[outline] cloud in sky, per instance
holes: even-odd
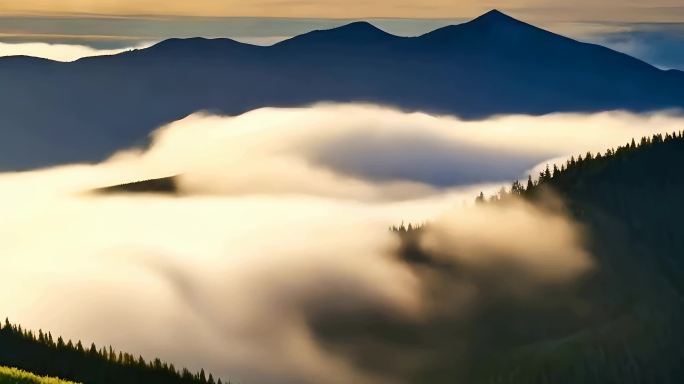
[[[3,278],[0,282],[2,313],[25,326],[124,349],[135,354],[159,356],[179,366],[201,367],[240,382],[277,383],[400,383],[442,349],[403,348],[353,328],[376,320],[419,335],[434,333],[434,319],[452,318],[456,327],[466,327],[467,314],[492,295],[516,302],[521,296],[536,295],[534,303],[542,302],[548,286],[565,285],[592,269],[591,256],[585,251],[583,233],[561,212],[542,211],[519,201],[500,207],[479,208],[466,205],[479,190],[498,186],[477,184],[470,174],[481,173],[483,180],[511,180],[521,176],[526,167],[549,158],[614,146],[645,134],[681,129],[682,118],[666,114],[641,116],[624,113],[605,113],[593,115],[505,116],[479,122],[463,122],[454,118],[399,111],[370,105],[322,105],[305,108],[265,108],[232,118],[197,114],[158,129],[148,150],[125,150],[100,165],[77,164],[19,173],[0,174],[0,196]],[[420,247],[442,262],[460,266],[460,273],[427,270],[402,259],[399,239],[386,229],[402,220],[433,223]],[[83,192],[107,184],[180,174],[180,195],[96,195]],[[447,182],[428,171],[444,162],[455,175]],[[544,289],[513,291],[493,281]],[[373,368],[358,362],[369,353],[380,357]],[[330,326],[351,336],[340,339],[324,331]],[[453,341],[467,346],[468,338]]]
[[[652,24],[638,24],[625,26],[622,30],[601,34],[595,34],[588,36],[588,40],[631,55],[664,69],[675,69],[684,70],[684,24],[666,24],[662,25]]]

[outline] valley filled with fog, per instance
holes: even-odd
[[[547,166],[579,154],[602,152],[648,135],[678,131],[684,122],[679,112],[637,114],[617,111],[591,114],[505,115],[470,122],[451,116],[407,112],[371,104],[320,104],[299,108],[263,108],[232,117],[200,112],[156,129],[147,148],[123,148],[101,164],[68,164],[27,171],[0,173],[0,198],[3,268],[0,292],[3,315],[32,329],[42,328],[67,337],[116,347],[138,354],[158,356],[177,365],[205,369],[241,383],[400,383],[410,365],[388,369],[382,360],[373,369],[359,363],[360,344],[350,348],[318,327],[330,317],[347,325],[368,315],[420,329],[443,317],[466,319],[493,290],[512,301],[544,301],[544,295],[591,272],[596,266],[586,243],[588,234],[560,209],[550,212],[522,200],[478,209],[472,202],[481,191],[488,195]],[[402,224],[430,224],[418,247],[443,261],[461,266],[460,274],[436,275],[399,258],[400,241],[388,228]],[[98,194],[96,188],[175,175],[179,189],[174,193]],[[408,350],[378,342],[367,349],[397,361],[410,358],[416,364],[427,357],[424,350]],[[553,196],[548,196],[549,203],[563,205]]]

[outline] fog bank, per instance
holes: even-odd
[[[1,313],[26,327],[107,345],[150,357],[158,356],[179,366],[202,367],[221,377],[244,383],[401,383],[443,350],[399,348],[382,337],[353,328],[372,320],[421,335],[435,331],[435,319],[452,318],[464,350],[473,342],[465,325],[482,301],[504,296],[509,303],[535,296],[538,303],[550,293],[543,287],[567,285],[593,268],[582,231],[560,211],[541,210],[521,201],[499,206],[471,206],[475,195],[524,176],[527,170],[550,159],[609,148],[650,133],[676,130],[683,120],[671,114],[637,115],[616,112],[591,115],[508,116],[475,122],[366,105],[320,105],[307,108],[284,109],[266,108],[229,118],[199,113],[156,130],[150,148],[124,150],[100,165],[77,164],[27,172],[0,175],[0,195],[3,277],[0,281]],[[447,269],[434,269],[409,262],[402,256],[401,238],[387,229],[401,222],[431,222],[418,246]],[[146,194],[98,195],[87,192],[96,187],[179,174],[180,195]],[[361,360],[371,351],[382,357],[370,367]],[[404,359],[412,364],[390,363]]]

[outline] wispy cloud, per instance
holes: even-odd
[[[684,35],[684,23],[669,23],[655,24],[639,23],[637,24],[625,24],[621,30],[604,33],[597,33],[588,35],[586,39],[639,58],[663,69],[675,69],[684,70]]]

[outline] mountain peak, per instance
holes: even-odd
[[[472,20],[472,22],[477,23],[497,24],[510,23],[522,23],[522,22],[496,9],[492,9],[484,14]]]
[[[472,20],[462,24],[451,25],[434,30],[421,36],[423,39],[433,39],[452,42],[459,40],[464,44],[470,44],[474,42],[480,41],[486,37],[496,36],[504,38],[508,38],[511,33],[518,34],[522,31],[542,31],[537,28],[514,18],[498,10],[493,9]]]
[[[336,37],[343,37],[349,39],[383,38],[391,35],[366,21],[357,21],[334,28],[326,30],[314,31],[320,35],[324,35]]]
[[[480,16],[481,17],[510,17],[497,9],[493,9],[489,11]]]
[[[331,29],[334,30],[358,31],[375,32],[384,32],[372,24],[366,21],[355,21],[357,22],[353,22]]]
[[[233,49],[238,48],[249,47],[248,44],[241,43],[231,39],[225,38],[212,38],[194,37],[192,38],[170,38],[162,41],[154,45],[147,50],[151,52],[172,54],[177,54],[181,53],[185,55],[205,54],[210,53],[221,53],[228,49]]]
[[[370,23],[365,21],[358,21],[330,29],[321,30],[317,30],[294,37],[277,44],[277,46],[288,46],[294,43],[323,44],[335,43],[352,44],[367,44],[371,43],[384,42],[386,39],[396,37],[382,30]]]
[[[142,49],[135,49],[113,55],[112,56],[124,59],[133,57],[133,58],[149,60],[166,60],[170,58],[181,61],[186,60],[217,58],[236,58],[262,48],[261,47],[239,42],[228,38],[214,38],[192,37],[190,38],[170,38],[159,42],[149,47]],[[96,61],[97,62],[104,60],[105,56],[93,56],[81,58],[75,61],[80,63]]]

